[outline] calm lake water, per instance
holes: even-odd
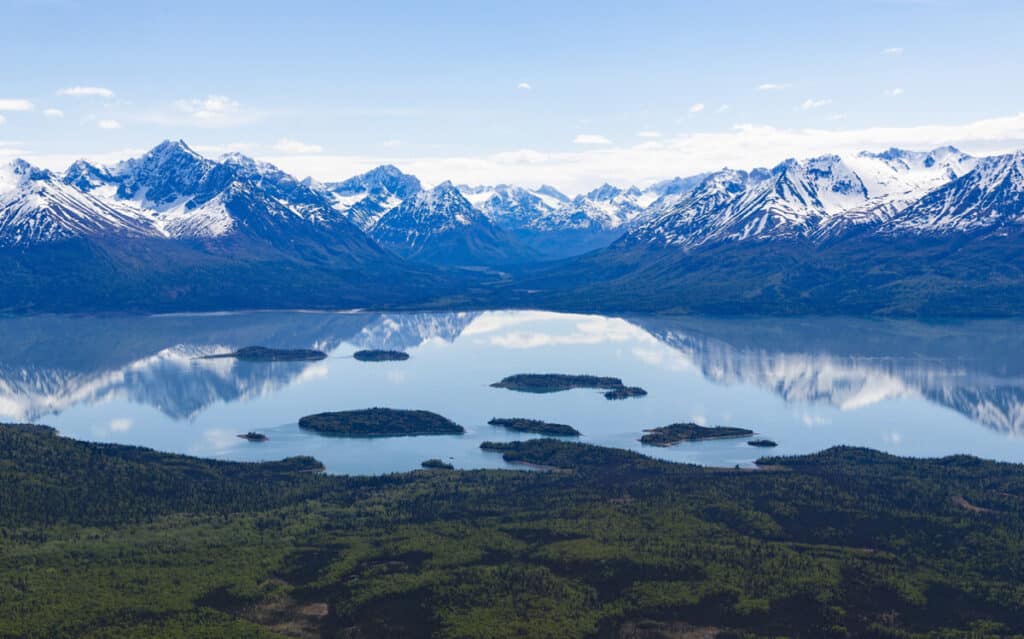
[[[486,425],[491,417],[526,417],[571,424],[584,434],[580,441],[628,449],[668,460],[713,465],[748,465],[761,454],[802,454],[845,443],[911,456],[939,456],[961,453],[1024,462],[1024,322],[989,321],[940,324],[854,319],[740,320],[649,317],[609,317],[530,312],[435,313],[287,313],[283,312],[142,317],[44,317],[0,319],[0,420],[50,424],[72,438],[146,446],[165,451],[234,460],[278,459],[294,455],[315,455],[334,473],[366,474],[409,470],[436,456],[463,468],[504,467],[501,457],[478,450],[481,441],[531,438]],[[432,410],[466,427],[464,436],[363,439],[328,438],[299,430],[296,420],[310,413],[376,406]],[[510,373],[584,373],[615,376],[649,391],[645,398],[611,401],[588,389],[536,396],[488,386]],[[641,446],[642,430],[681,421],[745,427],[780,443],[776,449],[756,449],[739,440],[683,444],[666,449]],[[322,362],[261,364],[195,358],[250,345],[322,349],[331,355]],[[359,363],[350,354],[361,348],[402,349],[412,354],[406,362]],[[251,430],[269,435],[266,443],[250,443],[235,436]]]

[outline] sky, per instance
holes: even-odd
[[[976,154],[1002,153],[1024,147],[1024,2],[1013,0],[885,0],[658,2],[536,2],[309,2],[0,0],[0,159],[19,157],[58,171],[80,156],[108,164],[142,152],[165,139],[181,139],[210,157],[235,150],[324,181],[341,179],[389,162],[431,184],[450,179],[457,183],[553,185],[573,194],[607,182],[622,186],[717,169],[772,165],[786,158],[901,147],[922,150],[949,143]]]

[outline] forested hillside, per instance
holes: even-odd
[[[655,461],[632,453],[546,440],[491,446],[510,460],[544,466],[549,472],[435,470],[372,478],[324,477],[308,457],[269,464],[242,464],[200,460],[123,446],[75,442],[41,427],[1,426],[0,442],[0,637],[586,637],[993,637],[1024,636],[1024,474],[1021,467],[961,457],[933,460],[901,459],[861,449],[840,448],[803,458],[765,459],[760,471],[711,469]]]

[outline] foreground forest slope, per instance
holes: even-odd
[[[902,459],[862,449],[838,448],[808,457],[763,460],[762,471],[708,469],[655,461],[633,453],[547,440],[489,446],[508,460],[546,466],[550,472],[431,471],[363,478],[323,476],[309,457],[262,465],[208,461],[128,447],[72,441],[40,426],[0,426],[0,637],[682,637],[957,637],[1024,636],[1024,474],[1021,467],[960,457],[932,460]]]

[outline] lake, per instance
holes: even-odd
[[[127,317],[21,317],[0,319],[0,420],[44,423],[75,439],[122,443],[213,458],[251,461],[312,454],[333,473],[366,474],[412,470],[427,458],[444,458],[460,468],[505,467],[499,455],[480,451],[479,443],[533,437],[486,425],[491,417],[523,417],[570,424],[582,432],[581,442],[628,449],[668,460],[719,466],[749,465],[760,456],[810,453],[839,444],[863,446],[909,456],[940,456],[964,453],[1008,462],[1024,460],[1024,322],[1005,320],[940,323],[861,319],[728,319],[575,315],[527,311],[435,313],[347,313],[275,312]],[[467,428],[463,436],[357,439],[325,437],[298,429],[297,419],[311,413],[377,406],[431,410]],[[492,388],[488,385],[514,373],[583,373],[616,377],[648,391],[648,396],[611,402],[592,389],[539,395]],[[638,440],[644,429],[685,421],[748,428],[779,443],[775,449],[754,449],[743,439],[681,444],[670,448],[643,447]],[[249,363],[200,357],[251,345],[325,350],[330,357],[318,362]],[[350,354],[364,348],[406,350],[412,357],[404,362],[362,363]],[[270,440],[253,444],[236,436],[249,430],[264,433]]]

